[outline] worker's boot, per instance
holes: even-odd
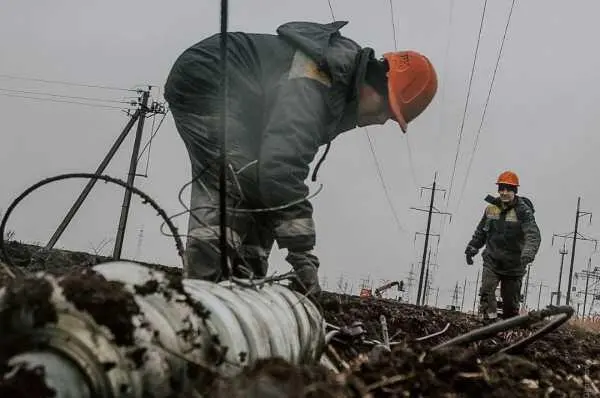
[[[292,266],[296,275],[296,279],[292,281],[290,288],[308,296],[316,298],[320,295],[321,291],[318,278],[318,267],[319,263],[317,257],[313,255],[310,251],[300,252],[294,252],[290,251],[286,259]]]

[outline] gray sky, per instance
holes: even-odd
[[[572,232],[577,195],[581,195],[584,210],[600,212],[600,190],[596,182],[599,114],[596,110],[600,94],[597,77],[600,63],[594,44],[600,29],[595,19],[600,9],[599,1],[517,0],[485,119],[466,186],[465,178],[511,1],[489,0],[449,207],[441,196],[436,207],[454,213],[450,224],[435,215],[431,232],[441,233],[434,287],[440,286],[440,305],[449,304],[453,284],[469,279],[465,307],[472,306],[474,282],[481,259],[471,268],[464,263],[464,249],[485,207],[484,196],[495,191],[495,177],[506,168],[514,169],[521,177],[521,193],[533,199],[543,242],[530,279],[556,287],[561,238],[551,245],[552,234]],[[406,137],[393,122],[369,130],[390,196],[405,231],[399,230],[390,211],[364,129],[356,129],[337,138],[319,176],[324,189],[314,200],[321,271],[331,289],[342,272],[357,287],[359,279],[370,275],[372,279],[406,279],[411,263],[420,263],[423,239],[413,234],[425,231],[426,214],[408,209],[428,205],[428,192],[419,197],[418,186],[429,186],[437,170],[441,189],[449,187],[483,4],[480,0],[393,0],[398,48],[418,50],[429,56],[439,72],[440,88],[432,105],[412,124]],[[1,0],[0,27],[0,74],[131,88],[150,83],[161,89],[174,59],[187,47],[219,30],[219,2],[182,0],[175,2],[149,0],[88,2],[69,0],[30,2]],[[40,179],[64,172],[93,172],[128,119],[122,111],[4,96],[10,92],[0,90],[3,144],[0,148],[0,209],[5,209],[20,192]],[[159,202],[170,215],[181,210],[176,194],[190,176],[187,154],[169,115],[152,145],[148,178],[138,178],[135,183]],[[84,185],[84,180],[56,183],[34,193],[14,213],[9,226],[21,240],[46,242]],[[331,21],[328,1],[230,0],[230,29],[274,34],[277,25],[292,20]],[[123,191],[99,183],[57,246],[86,251],[115,235]],[[389,0],[369,2],[331,0],[336,19],[350,21],[342,33],[379,54],[394,48]],[[160,221],[152,211],[133,199],[123,256],[178,265],[173,241],[159,234]],[[30,91],[121,100],[128,92],[64,86],[0,77],[0,89]],[[105,173],[125,180],[133,138],[131,134]],[[579,241],[575,269],[582,270],[593,250],[593,244]],[[581,233],[600,238],[597,225],[583,221]],[[280,252],[273,255],[273,270],[288,269]],[[184,233],[187,217],[175,220]],[[149,118],[144,142],[148,139],[151,122]],[[529,297],[537,304],[537,289]],[[145,172],[145,156],[138,171]],[[313,193],[319,184],[309,183]],[[112,241],[104,250],[112,253]]]

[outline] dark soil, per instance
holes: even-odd
[[[46,280],[40,280],[36,278],[25,278],[19,281],[5,280],[6,293],[4,299],[3,308],[0,308],[0,329],[4,333],[18,329],[26,329],[30,327],[40,327],[47,323],[57,321],[57,316],[56,311],[50,300],[53,290],[51,283]]]
[[[105,326],[111,331],[118,345],[134,345],[134,333],[133,316],[139,314],[140,310],[131,293],[127,291],[122,283],[114,281],[108,281],[101,275],[88,269],[84,269],[75,272],[71,272],[60,279],[59,284],[63,289],[65,297],[74,304],[77,309],[88,312],[98,324]]]
[[[337,351],[347,360],[355,359],[352,368],[336,376],[319,366],[296,366],[279,359],[265,360],[245,369],[239,376],[228,380],[217,380],[208,396],[215,397],[488,397],[569,397],[600,396],[594,386],[600,386],[600,338],[596,335],[565,325],[528,347],[521,356],[504,355],[492,357],[488,355],[509,344],[508,335],[502,335],[478,344],[435,351],[428,349],[451,338],[482,326],[480,320],[462,313],[404,304],[395,301],[324,293],[319,301],[327,322],[339,326],[347,326],[356,321],[363,321],[368,338],[382,340],[379,315],[385,315],[392,340],[405,342],[394,347],[391,353],[384,352],[356,361],[356,352],[336,346]],[[74,302],[91,313],[97,321],[111,329],[121,344],[131,344],[131,316],[138,312],[132,297],[120,287],[92,273],[82,273],[80,269],[108,259],[79,253],[72,256],[66,251],[45,258],[54,260],[43,265],[27,263],[32,247],[12,243],[13,258],[21,259],[19,265],[27,269],[44,269],[59,274],[67,273],[61,283]],[[159,266],[154,266],[172,274],[170,286],[182,293],[179,271]],[[137,287],[140,294],[153,294],[159,287],[152,283]],[[421,342],[414,340],[439,331],[451,323],[446,333]],[[366,354],[366,349],[353,348]],[[195,308],[201,314],[203,308]]]
[[[24,367],[18,367],[8,374],[11,375],[0,381],[0,397],[23,398],[51,398],[56,396],[55,390],[46,385],[44,374],[44,369],[40,367],[32,369],[28,369]]]

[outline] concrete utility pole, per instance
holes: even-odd
[[[431,222],[433,213],[437,214],[450,215],[450,213],[441,212],[435,208],[434,203],[436,191],[443,191],[445,196],[445,189],[437,189],[437,171],[434,176],[432,187],[421,187],[421,192],[424,190],[431,190],[430,204],[428,209],[423,209],[411,207],[414,210],[423,211],[428,213],[427,223],[425,235],[425,240],[424,244],[419,278],[416,305],[423,305],[425,301],[424,298],[423,284],[425,273],[425,269],[428,249],[429,247],[429,240],[431,233]]]
[[[166,110],[164,105],[155,101],[148,107],[150,96],[151,85],[147,90],[139,90],[138,93],[141,94],[136,103],[137,108],[133,114],[130,114],[129,120],[93,174],[98,175],[102,175],[112,159],[136,123],[137,127],[133,148],[131,156],[127,181],[128,185],[133,186],[137,168],[138,158],[145,120],[149,114],[165,114]],[[46,245],[45,249],[52,249],[64,232],[80,208],[98,180],[91,178],[63,219]],[[124,195],[119,223],[115,240],[115,245],[113,253],[113,259],[119,259],[121,254],[126,226],[132,194],[132,190],[126,189]]]
[[[578,232],[579,226],[579,218],[585,216],[590,216],[590,222],[591,224],[592,212],[581,211],[581,197],[578,197],[575,218],[574,232],[567,234],[554,234],[552,238],[552,243],[556,236],[574,240],[573,241],[572,244],[570,265],[569,270],[568,284],[567,288],[566,299],[565,305],[571,305],[571,300],[572,280],[575,257],[576,249],[576,244],[577,240],[594,241],[597,249],[597,239],[585,237],[585,236]]]

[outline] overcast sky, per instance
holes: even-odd
[[[436,208],[453,213],[451,224],[434,215],[431,232],[441,234],[433,287],[440,288],[439,307],[450,303],[453,286],[468,279],[465,307],[471,309],[477,271],[482,263],[479,255],[473,267],[465,265],[463,252],[486,205],[483,197],[495,191],[495,179],[502,170],[513,169],[521,177],[521,193],[533,200],[542,236],[541,250],[532,269],[532,284],[540,281],[556,290],[562,238],[551,245],[552,235],[572,232],[578,195],[582,197],[583,210],[600,212],[598,171],[600,81],[600,57],[597,53],[599,1],[520,0],[515,5],[493,90],[468,179],[466,175],[510,6],[511,0],[488,0],[485,19],[449,204],[439,191]],[[128,88],[154,84],[153,98],[161,100],[162,86],[175,59],[184,49],[219,30],[219,2],[182,0],[175,2],[148,0],[85,2],[70,0],[39,2],[0,0],[0,109],[2,125],[0,152],[0,210],[4,210],[19,193],[42,178],[65,172],[93,172],[127,121],[127,115],[119,110],[20,98],[8,95],[31,95],[7,90],[36,91],[57,95],[124,100],[133,93],[20,80],[6,77],[15,76]],[[414,233],[425,231],[427,214],[409,209],[428,205],[430,191],[419,193],[418,187],[431,185],[436,170],[440,188],[449,189],[483,6],[482,0],[392,0],[398,48],[421,51],[433,60],[441,85],[432,105],[403,134],[394,123],[368,128],[387,188],[403,229],[394,221],[364,129],[356,129],[337,137],[318,177],[324,189],[314,200],[321,277],[325,277],[331,290],[342,273],[358,291],[359,279],[369,277],[378,285],[383,280],[407,279],[411,264],[419,266],[424,238]],[[170,215],[182,210],[176,194],[190,176],[188,156],[169,115],[152,144],[147,178],[137,178],[136,185],[156,199]],[[57,183],[35,192],[16,210],[8,226],[20,240],[46,243],[86,182],[80,180]],[[278,25],[292,20],[331,22],[331,14],[327,0],[231,0],[229,29],[273,34]],[[115,235],[123,191],[99,183],[56,246],[88,251]],[[377,54],[395,49],[389,0],[363,1],[331,0],[336,19],[351,22],[341,32],[362,45],[374,48]],[[179,263],[172,240],[159,234],[160,221],[153,211],[133,199],[123,256],[174,265]],[[125,180],[134,134],[130,135],[105,173]],[[598,262],[593,243],[579,241],[575,269],[584,269],[591,254],[593,266]],[[600,238],[598,225],[581,218],[581,233]],[[274,254],[272,270],[287,270],[282,253]],[[187,217],[174,219],[183,234],[187,228]],[[538,289],[531,287],[529,300],[536,306]],[[146,173],[146,156],[142,158],[138,173]],[[152,120],[148,118],[144,144],[149,136]],[[542,300],[548,300],[550,288],[543,287]],[[112,254],[113,240],[104,249],[104,254]],[[308,182],[313,193],[319,186]]]

